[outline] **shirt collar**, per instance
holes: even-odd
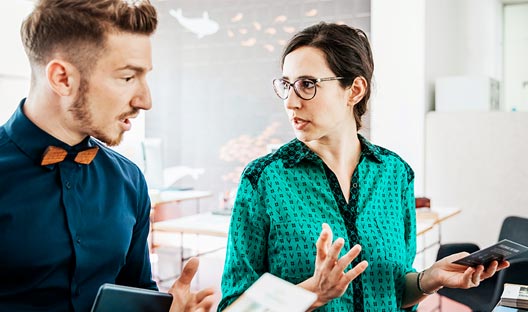
[[[317,163],[322,162],[319,156],[309,149],[307,145],[297,139],[294,139],[288,143],[281,148],[278,152],[281,158],[283,159],[285,167],[293,167],[300,163],[301,161],[305,160]],[[382,161],[381,152],[379,148],[375,145],[371,143],[365,138],[361,134],[357,134],[361,145],[361,158],[366,157],[381,164]]]
[[[23,99],[20,103],[17,109],[5,125],[6,134],[7,134],[17,147],[37,164],[40,164],[43,153],[47,147],[51,145],[63,148],[70,153],[70,152],[74,153],[89,147],[95,146],[95,142],[89,137],[87,137],[78,144],[71,146],[57,139],[41,129],[32,122],[23,112],[23,106],[26,99]]]

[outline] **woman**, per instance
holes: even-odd
[[[480,281],[493,275],[495,271],[508,266],[506,261],[499,265],[495,260],[485,271],[483,266],[472,268],[450,263],[468,254],[460,253],[442,259],[423,272],[417,273],[412,267],[416,251],[415,210],[413,184],[414,174],[409,165],[393,152],[372,144],[358,133],[370,94],[373,69],[372,55],[368,39],[363,31],[343,25],[321,23],[297,33],[285,47],[281,62],[283,77],[273,81],[275,92],[282,99],[296,138],[273,153],[258,159],[249,164],[242,175],[232,216],[222,287],[223,298],[219,306],[219,311],[231,303],[266,271],[316,293],[319,297],[312,307],[321,311],[399,311],[411,308],[428,295],[443,287],[467,288],[477,286]],[[341,237],[332,243],[333,234]]]

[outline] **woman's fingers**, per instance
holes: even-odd
[[[487,279],[495,274],[498,268],[499,263],[497,262],[499,261],[492,261],[482,273],[481,276],[481,280]]]
[[[484,271],[484,266],[482,265],[478,265],[471,277],[471,283],[472,283],[471,287],[475,287],[479,285],[480,284],[482,272]]]
[[[351,249],[347,253],[337,260],[329,275],[330,278],[334,280],[339,281],[347,286],[350,282],[352,280],[364,271],[368,265],[366,261],[364,261],[345,273],[346,269],[359,254],[361,250],[361,245],[356,245]]]
[[[326,259],[328,255],[328,252],[332,243],[332,232],[328,224],[324,223],[323,222],[322,229],[322,230],[316,243],[316,248],[317,254],[316,263],[318,264],[322,261]]]
[[[353,248],[348,251],[345,255],[338,260],[336,269],[342,272],[347,268],[354,259],[358,256],[361,251],[361,246],[357,243]]]
[[[368,261],[364,260],[347,272],[345,274],[345,279],[343,280],[347,285],[365,271],[368,266]]]
[[[328,255],[327,264],[332,268],[336,265],[339,258],[339,255],[344,245],[344,239],[342,238],[338,238],[332,245],[330,248]]]
[[[327,240],[326,239],[326,244],[327,250],[331,247],[333,240],[333,233],[330,227],[327,223],[323,223],[322,226],[322,231],[324,231],[328,233]]]

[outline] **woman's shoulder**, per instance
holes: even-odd
[[[368,154],[373,156],[384,168],[390,167],[404,171],[405,171],[409,181],[414,178],[414,172],[412,168],[400,155],[393,151],[381,146],[373,144],[366,139],[362,137],[360,137],[362,144],[364,148],[364,152]]]
[[[289,153],[293,148],[294,150],[297,143],[296,140],[293,140],[281,146],[277,149],[265,155],[255,159],[248,163],[243,172],[241,177],[249,179],[253,183],[257,183],[260,178],[267,168],[271,167],[276,168],[284,166],[284,160],[286,160],[290,157]]]

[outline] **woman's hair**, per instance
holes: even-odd
[[[31,64],[43,66],[57,53],[76,66],[82,74],[86,74],[92,68],[104,51],[107,34],[111,32],[116,33],[120,32],[150,35],[154,32],[157,26],[157,14],[155,9],[148,0],[39,0],[33,11],[24,21],[21,28],[22,41]]]
[[[339,81],[343,87],[351,86],[356,77],[364,77],[367,82],[367,86],[364,97],[354,107],[354,116],[358,131],[361,127],[361,117],[365,114],[371,91],[371,83],[374,67],[371,49],[367,36],[362,30],[343,25],[322,22],[306,28],[295,35],[287,44],[283,52],[281,59],[281,68],[283,67],[285,58],[288,54],[297,49],[306,46],[316,48],[324,52],[329,67],[336,76],[348,78]]]

